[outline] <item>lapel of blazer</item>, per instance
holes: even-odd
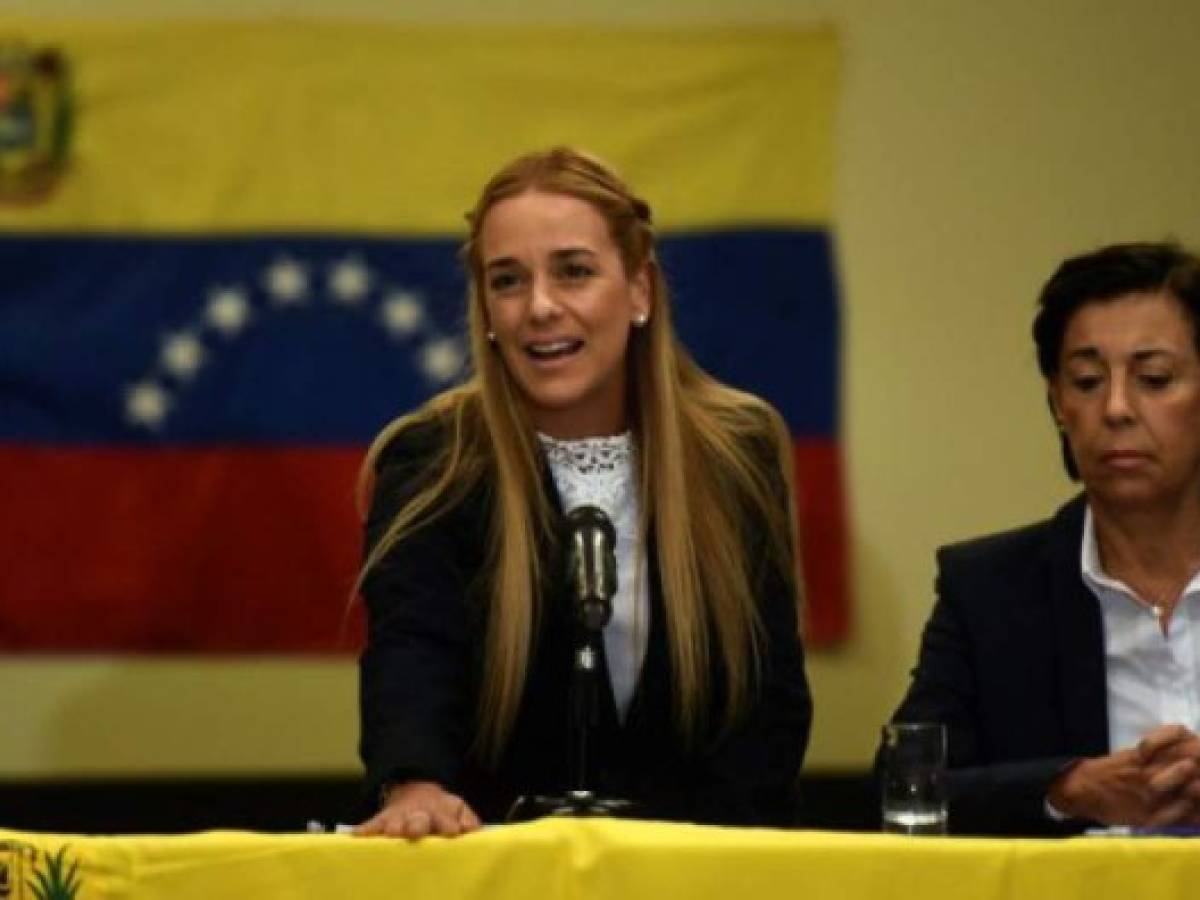
[[[665,626],[665,615],[654,531],[652,523],[645,541],[648,591],[648,631],[645,655],[626,721],[626,729],[642,731],[646,729],[672,728],[674,724],[669,715],[664,717],[664,710],[672,710],[670,667]]]
[[[1061,705],[1068,749],[1090,755],[1108,753],[1107,697],[1102,618],[1096,600],[1082,580],[1080,564],[1085,498],[1081,495],[1061,508],[1049,525],[1046,547],[1051,579],[1051,594],[1055,652],[1058,676],[1058,699]]]

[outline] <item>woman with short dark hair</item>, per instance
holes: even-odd
[[[1150,827],[1200,823],[1200,470],[1200,262],[1175,244],[1121,244],[1066,260],[1042,290],[1033,333],[1068,472],[1084,491],[1045,523],[944,548],[938,552],[938,600],[925,630],[912,685],[893,719],[945,722],[949,732],[950,826],[957,831],[1032,833],[1077,830],[1090,823]]]

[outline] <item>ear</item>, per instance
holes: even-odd
[[[652,305],[653,262],[647,261],[640,267],[631,280],[631,288],[632,310],[634,317],[640,317],[647,320],[653,313]]]
[[[1047,405],[1055,422],[1057,429],[1062,433],[1065,429],[1064,422],[1059,401],[1057,385],[1052,381],[1047,382]]]

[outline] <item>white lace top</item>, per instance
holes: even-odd
[[[582,505],[594,505],[608,514],[616,531],[617,590],[613,600],[613,616],[604,631],[605,652],[618,713],[623,722],[632,700],[645,655],[648,629],[648,577],[644,560],[639,567],[639,529],[640,507],[637,485],[636,455],[631,434],[627,432],[619,436],[565,440],[538,435],[566,513]]]

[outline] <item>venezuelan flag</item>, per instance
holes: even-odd
[[[2,652],[323,653],[353,648],[344,617],[360,549],[351,485],[365,445],[384,423],[458,379],[465,363],[462,278],[455,258],[465,212],[488,174],[517,153],[558,143],[579,145],[613,162],[653,204],[663,235],[663,256],[684,341],[716,377],[769,398],[784,414],[795,439],[812,642],[836,641],[846,630],[845,535],[838,433],[839,323],[830,218],[836,44],[829,32],[787,29],[613,30],[418,27],[350,22],[76,22],[31,20],[6,22],[0,64],[0,645]]]

